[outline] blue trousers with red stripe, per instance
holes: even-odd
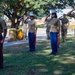
[[[3,67],[3,52],[2,51],[3,45],[4,44],[0,43],[0,69],[4,68]],[[0,36],[0,41],[1,41],[3,37],[2,36],[1,34]]]
[[[57,34],[58,36],[58,32],[50,32],[50,36],[51,42],[52,53],[55,54],[57,53],[58,45],[57,46],[58,39]]]
[[[28,34],[29,42],[29,47],[30,51],[35,51],[36,39],[36,35],[33,33],[29,32]]]

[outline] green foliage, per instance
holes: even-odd
[[[74,5],[75,4],[73,0],[68,0],[66,1],[66,0],[1,0],[0,2],[3,2],[0,5],[1,8],[3,8],[4,7],[4,9],[7,9],[7,8],[12,12],[16,9],[18,15],[23,15],[23,14],[27,14],[27,11],[32,11],[37,14],[39,13],[39,10],[42,10],[43,9],[43,13],[45,12],[46,13],[50,8],[54,8],[55,7],[55,8],[64,8],[66,5],[70,5],[70,6],[74,7]],[[4,2],[4,5],[3,5]],[[5,6],[4,6],[5,5]]]
[[[13,26],[14,24],[14,27],[16,23],[16,25],[20,25],[19,24],[18,20],[17,22],[15,22],[16,18],[17,20],[22,16],[25,14],[25,15],[29,15],[29,12],[32,12],[38,16],[45,15],[43,14],[48,14],[50,9],[55,8],[64,8],[68,5],[74,7],[75,4],[73,0],[0,0],[0,8],[9,19],[11,20]]]

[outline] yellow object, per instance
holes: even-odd
[[[75,29],[75,25],[70,26],[73,28],[71,29]]]
[[[19,39],[23,39],[23,33],[21,29],[18,33],[18,37]]]

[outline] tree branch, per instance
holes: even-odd
[[[10,20],[12,19],[10,15],[11,14],[8,14],[5,10],[4,13]]]

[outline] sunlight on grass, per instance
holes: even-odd
[[[71,57],[66,57],[66,63],[75,63],[75,58],[74,58],[70,56]]]
[[[8,54],[3,54],[4,57],[11,57],[13,55],[10,53]]]
[[[51,53],[51,49],[49,50],[44,50],[41,52],[39,51],[35,54],[40,55],[44,55],[45,56],[50,54]]]
[[[40,69],[37,71],[41,72],[45,72],[43,73],[48,72],[48,70],[43,68],[44,69]]]
[[[74,75],[75,75],[75,73],[71,74]]]
[[[63,60],[60,60],[59,62],[64,64],[75,63],[75,60],[67,59]]]
[[[58,55],[54,58],[51,60],[56,61],[60,61],[58,62],[66,64],[69,63],[75,63],[75,58],[72,58],[74,57],[68,54],[63,54],[66,55],[61,57],[61,59],[59,55]],[[68,56],[67,57],[67,55],[68,55]]]
[[[67,57],[72,55],[65,53],[67,54],[63,54],[64,57]]]
[[[46,67],[45,66],[47,65],[43,64],[37,64],[35,65],[39,67],[40,66]]]
[[[54,70],[54,75],[58,75],[62,74],[62,71],[60,70],[56,70],[55,72]]]
[[[50,46],[46,46],[46,48],[50,48]]]
[[[43,52],[45,55],[49,55],[51,52],[51,50],[43,50]]]

